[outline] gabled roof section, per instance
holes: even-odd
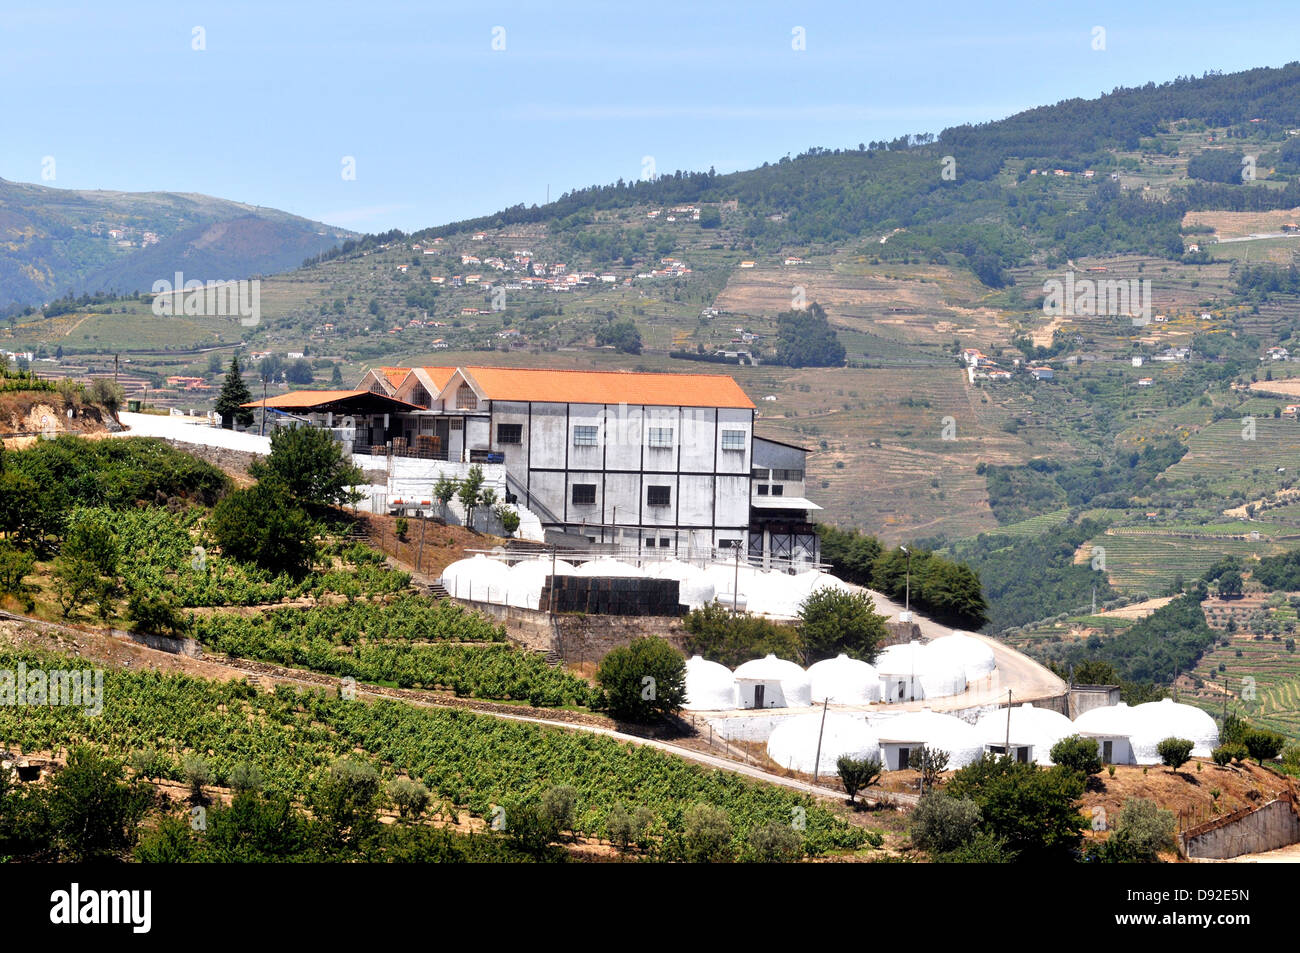
[[[322,409],[331,405],[360,407],[373,406],[396,410],[419,409],[403,401],[367,390],[324,390],[320,391],[294,391],[241,405],[245,407],[290,410],[307,410]]]

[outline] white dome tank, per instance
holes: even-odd
[[[812,775],[815,768],[823,775],[835,776],[837,770],[836,763],[840,757],[846,755],[855,758],[880,758],[880,749],[878,740],[865,719],[841,713],[826,713],[824,731],[820,714],[802,715],[783,719],[770,736],[767,747],[769,757],[781,767]],[[820,735],[820,759],[818,757]]]
[[[819,703],[828,699],[834,704],[853,705],[869,704],[879,701],[881,696],[879,672],[868,663],[841,654],[837,657],[817,662],[807,669],[812,702]]]
[[[716,711],[731,710],[737,708],[735,683],[733,673],[725,666],[696,655],[685,662],[685,699],[683,706],[686,710],[703,711]]]

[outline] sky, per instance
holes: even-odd
[[[198,192],[286,211],[357,231],[414,230],[556,197],[568,189],[684,170],[737,171],[817,146],[833,148],[995,119],[1035,106],[1213,70],[1228,72],[1295,61],[1300,4],[1267,2],[1007,3],[594,3],[274,2],[170,2],[28,3],[0,0],[0,177],[62,188]]]

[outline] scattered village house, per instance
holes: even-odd
[[[278,423],[330,428],[340,439],[350,436],[357,462],[369,471],[385,466],[374,455],[422,457],[419,496],[427,499],[442,473],[455,476],[473,463],[502,467],[505,494],[537,516],[544,530],[595,543],[615,543],[631,549],[687,555],[739,548],[754,562],[771,566],[786,560],[817,562],[821,553],[810,515],[821,508],[805,498],[805,448],[755,435],[755,406],[732,377],[717,375],[577,371],[496,367],[382,367],[369,370],[354,391],[298,391],[265,400]]]

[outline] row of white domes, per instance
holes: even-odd
[[[988,748],[1004,751],[1009,736],[1011,749],[1030,748],[1030,759],[1041,765],[1051,765],[1050,750],[1060,739],[1077,734],[1124,743],[1111,747],[1112,762],[1145,765],[1161,763],[1156,749],[1160,741],[1173,736],[1193,741],[1194,756],[1207,757],[1218,743],[1218,730],[1213,718],[1201,709],[1167,700],[1132,706],[1122,704],[1090,710],[1073,721],[1058,712],[1026,704],[987,712],[972,725],[952,715],[923,710],[887,718],[843,712],[827,712],[823,731],[821,714],[798,715],[784,720],[772,733],[768,742],[768,755],[780,766],[812,775],[815,762],[821,773],[834,775],[839,757],[879,758],[888,771],[907,767],[903,753],[921,744],[949,753],[948,769],[955,770],[980,759]],[[817,754],[820,733],[820,760]]]
[[[849,586],[830,574],[813,570],[796,574],[715,563],[703,567],[675,559],[649,561],[642,567],[610,558],[597,558],[578,564],[548,557],[529,557],[512,564],[480,554],[447,565],[439,580],[453,597],[536,609],[540,607],[540,596],[548,574],[609,577],[677,579],[681,603],[694,610],[718,599],[731,606],[738,576],[740,593],[734,601],[749,612],[785,618],[796,617],[800,605],[814,590],[827,587],[849,591]]]
[[[733,673],[723,665],[695,656],[686,662],[686,709],[702,711],[741,708],[806,706],[828,700],[837,704],[854,705],[956,695],[991,675],[996,670],[993,652],[982,640],[956,633],[927,643],[916,642],[885,648],[874,665],[842,655],[815,663],[806,670],[797,664],[771,655],[741,664]],[[761,704],[756,697],[755,685],[763,685]]]

